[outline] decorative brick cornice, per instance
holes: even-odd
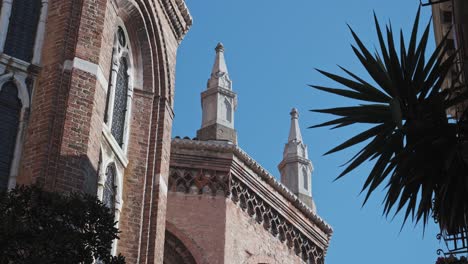
[[[285,242],[287,246],[305,261],[312,260],[308,263],[324,264],[324,250],[320,248],[309,238],[285,217],[278,212],[277,210],[267,203],[256,193],[245,184],[233,177],[231,179],[231,199],[245,212],[274,236],[278,238],[281,242]]]
[[[286,245],[305,261],[310,260],[314,260],[310,263],[320,264],[324,263],[324,254],[328,243],[310,233],[300,229],[294,224],[292,219],[286,217],[280,213],[281,209],[273,206],[268,202],[258,193],[244,183],[228,171],[219,171],[211,169],[191,168],[171,166],[169,176],[169,191],[194,195],[209,195],[214,196],[221,195],[229,198],[266,230]]]
[[[203,194],[220,195],[228,196],[230,192],[229,182],[230,174],[229,172],[202,169],[188,168],[176,167],[170,166],[168,190],[174,192],[180,192],[192,194]]]
[[[177,148],[192,149],[209,150],[217,152],[231,153],[238,157],[242,161],[253,171],[259,176],[275,190],[285,198],[302,213],[313,223],[316,225],[330,238],[333,232],[332,228],[321,218],[315,213],[293,193],[289,189],[279,182],[265,169],[239,147],[229,142],[215,141],[204,141],[185,139],[176,139],[178,138],[172,140],[171,149],[172,154]]]
[[[165,13],[170,23],[171,28],[175,35],[178,41],[181,41],[191,26],[192,24],[192,18],[189,12],[184,0],[160,0],[163,7]]]

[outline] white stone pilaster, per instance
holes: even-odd
[[[2,6],[0,16],[0,53],[3,53],[6,39],[8,31],[9,21],[11,13],[12,5],[12,1],[14,0],[2,0]]]
[[[41,60],[43,43],[44,43],[45,33],[46,22],[48,10],[48,1],[50,0],[42,0],[42,4],[41,8],[39,21],[37,27],[35,41],[34,49],[33,53],[32,64],[39,65]]]

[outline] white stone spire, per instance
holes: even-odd
[[[208,81],[207,89],[221,87],[227,89],[232,90],[232,82],[229,77],[227,68],[224,56],[224,47],[222,43],[218,43],[215,49],[216,53],[215,61],[212,70],[210,79]]]
[[[232,90],[232,82],[229,77],[224,56],[224,46],[219,42],[215,49],[216,55],[210,78],[207,84],[207,89],[201,94],[202,112],[202,124],[201,129],[197,131],[197,138],[200,140],[220,140],[229,141],[237,145],[237,135],[234,126],[234,113],[237,107],[237,95]]]
[[[299,142],[302,142],[302,137],[301,132],[299,126],[298,119],[299,115],[297,109],[295,108],[293,108],[290,114],[291,116],[291,122],[290,131],[288,139],[288,142],[291,141],[295,140]]]
[[[290,113],[291,117],[291,123],[288,142],[285,146],[283,154],[283,159],[278,166],[278,168],[281,174],[281,182],[287,187],[302,201],[310,207],[314,211],[316,211],[316,207],[312,197],[312,179],[313,167],[312,163],[308,158],[308,152],[307,147],[303,142],[298,120],[299,115],[297,109],[293,108]]]

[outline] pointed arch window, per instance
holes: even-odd
[[[16,86],[12,81],[8,81],[1,87],[0,94],[0,167],[0,190],[6,190],[8,187],[9,176],[10,176],[11,165],[14,155],[15,148],[21,109],[22,105],[20,100],[18,97],[18,90]]]
[[[116,169],[114,164],[111,164],[107,166],[106,171],[106,178],[103,191],[103,198],[102,200],[105,205],[110,209],[113,215],[115,215],[116,193]]]
[[[131,87],[130,64],[130,57],[127,38],[125,32],[122,27],[118,27],[115,37],[115,39],[112,62],[111,77],[107,98],[105,121],[108,126],[113,137],[122,150],[124,150],[125,140],[126,142],[127,125],[129,117],[130,100],[132,85]]]
[[[117,75],[115,90],[114,102],[112,124],[111,128],[111,132],[117,142],[121,147],[123,144],[124,134],[124,130],[126,121],[127,103],[129,78],[127,73],[128,67],[126,59],[123,56],[120,60]]]
[[[13,0],[11,13],[9,22],[9,26],[5,43],[4,52],[9,55],[25,61],[30,62],[33,56],[33,53],[35,42],[36,33],[42,5],[41,0]]]

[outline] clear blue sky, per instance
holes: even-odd
[[[418,0],[373,1],[369,0],[336,0],[320,1],[304,0],[284,1],[240,0],[236,1],[218,0],[186,0],[193,18],[193,25],[179,48],[176,73],[175,118],[172,135],[194,137],[201,124],[200,93],[205,89],[214,59],[214,49],[219,40],[224,44],[226,60],[234,91],[238,94],[238,108],[235,118],[240,146],[272,174],[278,177],[277,164],[281,161],[284,144],[287,140],[290,119],[288,114],[293,106],[299,109],[303,138],[309,148],[309,155],[315,167],[313,178],[313,194],[320,216],[333,226],[334,232],[326,259],[327,264],[353,263],[366,264],[435,263],[437,249],[441,246],[435,237],[437,232],[435,224],[430,222],[424,234],[420,224],[416,228],[410,221],[400,233],[402,218],[386,219],[382,214],[384,193],[379,189],[366,205],[361,207],[364,196],[359,194],[361,186],[371,167],[361,167],[343,179],[332,182],[341,170],[339,166],[348,160],[356,149],[328,156],[321,155],[363,127],[330,131],[326,128],[306,129],[311,125],[330,119],[331,116],[308,112],[312,109],[346,105],[349,101],[308,88],[307,84],[335,85],[317,73],[314,68],[335,72],[339,72],[337,64],[344,66],[362,76],[366,76],[353,54],[350,45],[353,41],[346,25],[348,22],[369,46],[377,44],[372,13],[376,12],[382,23],[391,20],[394,29],[403,28],[407,33],[411,28],[413,19],[419,4]],[[424,24],[430,19],[430,6],[422,9]]]

